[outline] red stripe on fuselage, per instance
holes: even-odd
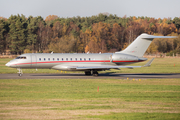
[[[51,63],[66,63],[70,62],[68,63],[73,62],[112,62],[109,60],[90,60],[92,61],[86,60],[88,61],[48,61],[40,62],[36,62],[22,63],[18,63],[13,65],[19,65],[32,64],[38,64]],[[129,63],[134,62],[141,62],[145,60],[135,60],[133,61],[111,61],[115,63],[120,63],[125,62],[126,63],[131,62]]]

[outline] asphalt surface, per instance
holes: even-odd
[[[96,77],[92,76],[87,76],[82,73],[82,74],[80,73],[76,74],[78,73],[73,73],[71,74],[24,74],[20,77],[19,78],[18,74],[0,74],[0,79],[111,79],[109,78],[118,79],[145,79],[158,78],[162,79],[169,78],[180,78],[180,73],[166,73],[168,74],[162,73],[134,73],[130,74],[114,73],[106,73],[98,74],[100,75]]]

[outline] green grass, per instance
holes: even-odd
[[[5,79],[0,79],[0,119],[122,119],[120,120],[135,119],[142,120],[147,119],[164,120],[169,119],[176,120],[180,119],[180,79],[144,79],[140,81],[112,79],[52,79]],[[106,72],[133,73],[180,73],[180,58],[156,58],[153,62],[151,67],[138,68],[134,69],[128,69],[105,71]],[[0,59],[0,73],[17,73],[17,69],[6,67],[5,64],[12,59]],[[22,73],[66,73],[57,70],[39,69],[37,71],[33,69],[25,69]],[[133,65],[143,65],[147,62],[142,62]],[[99,92],[96,91],[99,85]]]
[[[110,72],[127,73],[179,73],[180,71],[180,58],[155,58],[150,67],[146,67],[131,69],[126,69],[126,68],[119,70],[113,70],[113,69],[109,71],[104,71],[106,72]],[[14,68],[10,68],[5,66],[6,63],[12,59],[0,59],[0,74],[9,73],[17,73],[17,70]],[[73,73],[69,71],[66,71],[68,72],[55,70],[43,69],[38,69],[38,71],[37,71],[34,69],[25,69],[24,68],[23,73]],[[137,64],[132,64],[130,65],[137,66],[142,66],[146,64],[148,62],[146,61],[145,62],[135,63]]]
[[[123,120],[130,119],[136,119],[140,120],[149,119],[161,120],[168,119],[180,119],[180,79],[143,79],[140,81],[112,79],[52,79],[4,79],[6,80],[0,79],[0,119],[119,119]],[[97,89],[99,85],[99,93]]]
[[[164,113],[150,113],[146,112],[148,113],[113,113],[110,115],[105,115],[93,116],[89,116],[89,118],[97,118],[109,120],[109,119],[113,119],[126,120],[178,120],[179,118],[179,114],[173,113],[168,113],[170,114]]]

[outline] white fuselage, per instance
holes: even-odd
[[[5,65],[14,68],[38,68],[49,69],[68,70],[81,70],[86,71],[83,69],[73,69],[72,66],[77,66],[81,67],[86,66],[86,67],[97,66],[117,66],[126,65],[130,64],[147,60],[146,58],[139,58],[135,56],[119,53],[110,53],[96,54],[92,54],[72,53],[52,53],[54,54],[48,53],[30,53],[26,54],[23,54],[9,62]],[[97,69],[100,70],[105,70],[104,68],[102,69]],[[71,68],[68,68],[68,66],[71,66]],[[92,69],[94,68],[89,68]]]

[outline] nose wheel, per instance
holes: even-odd
[[[21,69],[20,68],[16,69],[20,71],[17,72],[19,73],[18,76],[21,77],[23,73]]]
[[[19,73],[19,77],[23,76],[22,75],[22,73]]]

